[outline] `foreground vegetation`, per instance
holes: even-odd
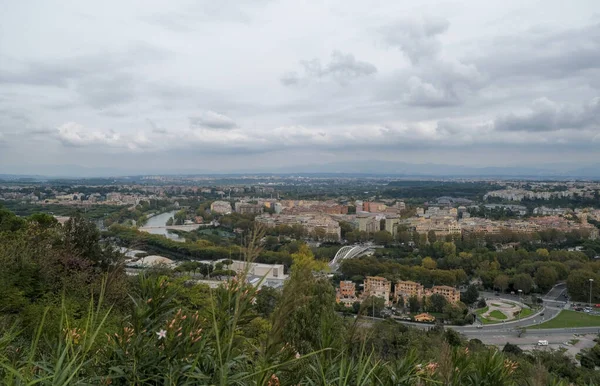
[[[293,255],[290,276],[282,291],[265,287],[258,289],[246,283],[243,272],[216,289],[194,284],[184,275],[159,266],[137,277],[125,276],[120,257],[108,240],[102,240],[96,228],[81,218],[75,216],[62,227],[50,216],[36,215],[23,220],[0,208],[0,292],[0,385],[403,385],[600,385],[600,375],[591,369],[580,367],[561,352],[503,352],[485,346],[478,340],[467,341],[455,332],[435,325],[430,331],[415,330],[393,321],[384,321],[373,325],[361,323],[361,318],[345,318],[334,311],[335,294],[332,284],[307,246],[301,244]],[[262,234],[256,232],[245,241],[240,254],[250,261],[260,254]]]

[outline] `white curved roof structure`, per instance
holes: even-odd
[[[357,257],[363,254],[375,246],[369,245],[354,245],[352,246],[345,246],[339,249],[334,258],[329,264],[332,271],[336,271],[339,267],[341,261],[345,259],[349,259]]]

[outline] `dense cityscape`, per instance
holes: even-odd
[[[595,341],[600,325],[600,183],[583,181],[459,180],[411,180],[383,177],[273,176],[172,177],[164,176],[88,180],[84,179],[4,180],[0,185],[3,230],[13,230],[11,217],[36,219],[47,226],[69,229],[88,221],[100,239],[118,248],[115,257],[129,278],[158,276],[201,288],[222,289],[238,278],[257,294],[252,307],[258,307],[256,318],[268,320],[292,283],[299,254],[314,258],[312,273],[321,286],[328,286],[332,310],[341,323],[352,325],[359,319],[363,328],[430,330],[434,327],[458,333],[457,341],[496,347],[508,355],[528,353],[542,363],[560,359],[583,369],[597,366],[599,345]],[[1,307],[16,307],[14,297],[5,297]],[[248,252],[253,248],[255,255],[248,261]]]

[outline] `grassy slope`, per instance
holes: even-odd
[[[553,319],[538,325],[530,327],[531,329],[554,328],[577,327],[587,327],[600,326],[600,316],[589,315],[584,313],[567,310],[562,310],[558,316]]]

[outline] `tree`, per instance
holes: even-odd
[[[187,214],[185,210],[183,209],[175,213],[174,218],[174,224],[177,225],[183,225],[187,217]]]
[[[403,296],[399,295],[397,297],[397,303],[396,303],[398,308],[404,308],[405,304],[405,302]]]
[[[524,274],[519,274],[515,275],[512,279],[513,287],[516,290],[522,290],[523,293],[528,294],[531,290],[533,286],[534,282],[530,275],[523,273]]]
[[[384,231],[378,231],[373,234],[374,241],[376,244],[385,245],[390,244],[393,240],[392,234],[387,231],[383,230]]]
[[[361,306],[361,303],[357,301],[352,304],[353,313],[354,312],[355,314],[359,314]]]
[[[323,228],[318,227],[320,228],[315,228],[312,235],[314,239],[318,240],[322,240],[325,238],[326,234],[326,230]]]
[[[479,299],[477,304],[477,308],[483,308],[487,306],[486,300],[483,297]]]
[[[519,355],[524,351],[518,346],[507,342],[504,347],[502,351],[505,353],[508,353],[516,355]]]
[[[28,220],[36,223],[43,227],[50,227],[54,226],[58,224],[58,220],[54,217],[48,214],[42,213],[35,213],[28,217]]]
[[[316,261],[309,247],[305,244],[301,244],[297,253],[292,254],[293,264],[290,271],[290,275],[284,286],[281,298],[272,315],[273,328],[271,334],[273,340],[282,346],[287,343],[293,347],[302,354],[321,348],[331,339],[335,339],[341,332],[341,320],[335,312],[335,291],[331,283],[326,276],[313,274],[325,267],[326,263]]]
[[[479,297],[479,291],[478,291],[476,286],[474,285],[469,285],[466,292],[462,293],[461,294],[461,301],[466,304],[470,306],[471,305],[477,301]]]
[[[439,313],[443,312],[444,308],[448,302],[447,301],[445,297],[439,294],[433,294],[430,298],[431,305],[432,309],[433,312],[437,312]]]
[[[536,250],[536,253],[538,256],[543,258],[546,259],[549,257],[549,251],[545,248],[540,248]]]
[[[261,316],[265,318],[269,318],[276,306],[281,296],[281,292],[274,288],[266,286],[262,286],[257,293],[255,306],[256,310]]]
[[[444,317],[448,320],[455,321],[462,320],[464,316],[463,313],[464,310],[461,308],[459,304],[455,304],[449,303],[443,308]],[[464,308],[464,303],[463,306]]]
[[[456,254],[456,244],[455,246],[454,242],[444,242],[442,245],[441,249],[444,256],[445,257],[455,256]]]
[[[535,276],[535,283],[541,290],[545,292],[549,290],[557,283],[558,279],[558,275],[556,271],[551,267],[546,266],[542,266],[537,269]]]
[[[494,280],[494,288],[497,288],[501,293],[505,292],[509,285],[510,278],[507,275],[503,274],[499,274]]]
[[[354,230],[354,228],[351,223],[344,221],[340,221],[339,223],[341,236],[344,240],[346,237],[346,235]]]
[[[383,298],[375,296],[370,296],[365,299],[361,305],[361,314],[368,316],[381,317],[381,312],[385,307],[385,301]]]
[[[422,261],[421,265],[425,268],[428,269],[436,269],[437,267],[437,263],[430,257],[425,257]]]
[[[25,222],[22,218],[18,217],[13,213],[7,209],[4,209],[0,204],[0,232],[7,231],[16,231],[20,229],[25,226]]]
[[[432,244],[435,242],[436,242],[437,238],[435,232],[436,231],[430,230],[427,234],[427,241]]]
[[[174,224],[174,220],[173,217],[171,217],[167,220],[166,225],[167,226],[172,226]]]
[[[86,260],[96,267],[106,270],[112,266],[122,256],[110,246],[100,243],[100,233],[95,224],[87,220],[78,212],[66,222],[63,227],[63,246],[66,255],[75,256]]]
[[[408,303],[409,309],[411,313],[415,313],[419,311],[420,307],[420,303],[418,297],[416,296],[411,296],[410,298],[409,296]]]
[[[592,369],[592,371],[595,367],[595,364],[593,359],[590,356],[586,355],[581,355],[580,362],[581,366],[585,368]]]
[[[462,344],[462,340],[459,333],[457,332],[453,329],[447,329],[444,333],[444,337],[446,341],[450,346],[457,347],[461,345]]]
[[[594,273],[583,269],[577,269],[570,273],[567,280],[567,288],[570,296],[573,300],[586,302],[589,301],[590,289],[590,285],[589,278],[594,280],[592,287],[592,302],[595,303],[600,301],[600,275]]]

